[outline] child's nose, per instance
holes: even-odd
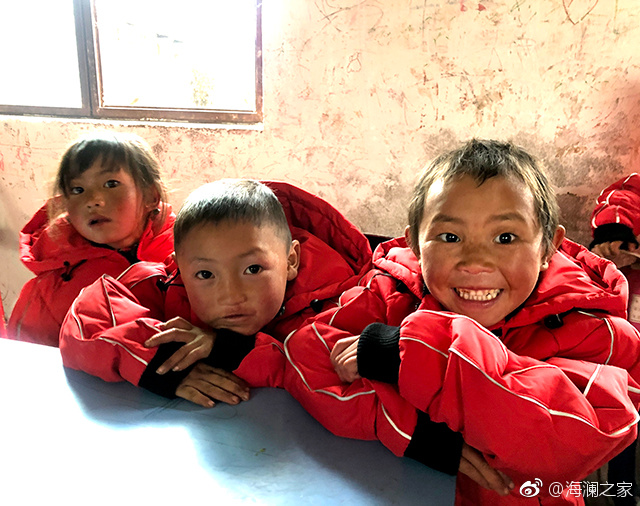
[[[86,203],[87,207],[98,207],[104,205],[104,198],[101,191],[87,191],[86,194]]]
[[[242,303],[246,300],[246,296],[241,284],[239,281],[232,279],[226,279],[221,281],[219,288],[219,303],[229,306],[237,305]]]
[[[469,244],[463,248],[461,257],[459,263],[459,269],[466,273],[475,274],[490,272],[495,268],[495,262],[488,248],[477,244]]]

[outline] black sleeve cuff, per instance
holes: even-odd
[[[157,368],[161,365],[185,343],[172,342],[159,345],[156,354],[150,362],[139,380],[139,386],[159,395],[172,399],[176,397],[175,392],[180,384],[193,368],[193,366],[181,371],[169,371],[162,375],[156,373]]]
[[[358,372],[362,377],[387,383],[397,384],[400,365],[400,353],[399,349],[400,327],[394,327],[380,323],[374,323],[367,326],[361,334],[358,343],[357,358]]]
[[[411,458],[435,470],[451,475],[456,475],[459,469],[462,452],[463,439],[461,434],[453,431],[445,424],[432,422],[427,414],[419,411],[418,420],[411,441],[405,452],[404,456]]]
[[[233,371],[238,368],[240,364],[247,354],[252,351],[255,345],[255,335],[247,336],[225,329],[220,329],[215,331],[216,335],[213,348],[209,356],[203,361],[212,367],[223,369],[227,371]]]
[[[611,223],[602,225],[593,230],[593,240],[588,247],[591,249],[595,246],[602,243],[616,241],[621,241],[627,244],[631,243],[638,246],[638,242],[631,228],[625,225],[618,223]],[[624,244],[623,245],[623,249],[625,249]]]

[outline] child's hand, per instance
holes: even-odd
[[[351,383],[360,377],[357,366],[357,352],[359,336],[345,338],[337,341],[332,350],[330,356],[332,364],[341,381]]]
[[[508,495],[514,486],[512,480],[503,473],[492,468],[486,461],[481,453],[470,446],[463,442],[459,471],[467,476],[486,489],[492,490],[502,496]]]
[[[170,370],[179,371],[184,369],[190,366],[196,362],[209,356],[213,347],[215,339],[215,334],[210,331],[206,331],[193,325],[186,320],[180,317],[176,317],[158,326],[162,331],[148,339],[144,344],[148,348],[171,342],[182,342],[186,343],[168,359],[156,370],[157,374],[163,374]]]
[[[212,367],[199,362],[181,383],[176,390],[176,396],[180,397],[195,403],[204,407],[215,407],[214,400],[225,402],[229,404],[235,405],[239,403],[243,400],[249,400],[249,388],[245,382],[233,374],[225,370]]]
[[[629,243],[627,249],[620,249],[624,242],[620,241],[615,241],[611,242],[607,242],[598,244],[593,247],[591,251],[600,256],[614,262],[618,268],[626,267],[636,262],[637,258],[628,252],[640,253],[638,247],[634,244]]]

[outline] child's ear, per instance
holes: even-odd
[[[419,248],[415,247],[412,243],[411,234],[411,228],[410,226],[406,226],[404,233],[405,240],[410,249],[412,250],[418,259],[419,261],[420,259],[420,253]]]
[[[566,229],[561,225],[559,225],[555,232],[554,237],[552,241],[552,246],[551,250],[545,256],[542,263],[540,271],[546,270],[549,266],[549,262],[550,259],[560,246],[564,239],[566,234]]]
[[[287,271],[287,281],[291,281],[297,277],[300,263],[300,258],[301,248],[300,244],[298,240],[293,240],[290,249],[287,261],[288,262]]]
[[[144,202],[145,208],[150,211],[159,207],[160,201],[160,196],[155,189],[151,189],[144,192]]]

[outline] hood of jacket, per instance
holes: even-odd
[[[307,307],[315,300],[321,301],[337,296],[352,285],[371,268],[371,248],[365,235],[328,202],[289,183],[270,181],[262,181],[272,189],[282,204],[291,229],[293,238],[301,242],[301,259],[298,274],[294,282],[289,283],[285,297],[285,311],[283,317],[294,314]]]
[[[505,330],[538,322],[551,315],[559,315],[575,309],[600,311],[604,311],[611,315],[625,318],[628,295],[628,285],[624,276],[613,263],[590,252],[583,246],[565,239],[558,250],[552,257],[549,263],[549,268],[541,273],[536,288],[522,306],[503,322],[497,325]],[[407,246],[404,238],[397,238],[380,245],[373,254],[373,261],[375,266],[387,272],[404,283],[414,295],[420,298],[433,298],[423,296],[424,284],[418,259]]]
[[[27,268],[37,275],[64,267],[64,262],[74,265],[84,260],[96,259],[114,254],[114,249],[97,247],[78,233],[64,215],[51,222],[48,216],[47,209],[48,203],[45,203],[22,229],[19,236],[19,245],[20,259]],[[175,218],[170,205],[164,203],[166,218],[158,230],[154,229],[152,220],[147,224],[138,246],[138,258],[142,260],[162,262],[167,257],[167,251],[173,251],[173,225]]]

